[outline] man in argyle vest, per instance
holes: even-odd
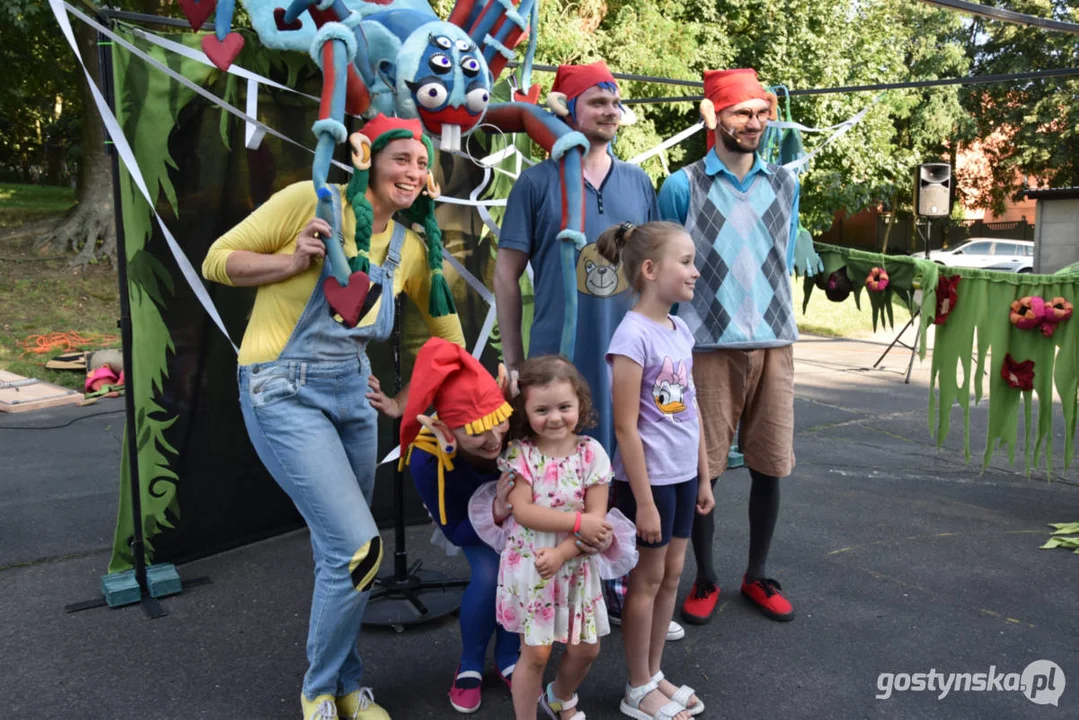
[[[701,411],[713,486],[727,465],[727,459],[736,431],[752,480],[749,503],[750,534],[749,557],[740,592],[770,619],[792,621],[794,609],[781,593],[779,582],[765,576],[765,565],[779,510],[779,479],[789,475],[793,467],[793,344],[797,339],[791,279],[798,226],[799,183],[793,171],[763,162],[757,151],[768,120],[775,117],[775,96],[765,91],[752,69],[705,72],[701,113],[710,132],[707,156],[675,173],[664,183],[658,199],[662,218],[684,224],[696,247],[696,267],[701,273],[692,302],[682,304],[678,311],[695,335],[693,378]],[[692,538],[698,578],[681,608],[684,620],[698,625],[709,621],[719,596],[713,557],[714,515],[696,516]]]

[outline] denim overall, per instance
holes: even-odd
[[[330,276],[329,263],[324,261],[320,278],[288,342],[277,360],[238,367],[241,409],[252,444],[267,469],[297,507],[309,527],[315,565],[315,579],[307,643],[308,670],[304,678],[303,695],[310,700],[325,693],[340,697],[359,689],[363,667],[357,645],[362,619],[382,554],[381,539],[369,506],[373,493],[377,453],[377,413],[365,397],[370,366],[365,350],[368,341],[383,341],[390,335],[394,320],[393,283],[405,237],[404,227],[396,223],[383,266],[370,265],[371,284],[381,283],[384,289],[374,323],[350,329],[333,319],[322,289],[322,281]]]

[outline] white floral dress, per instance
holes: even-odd
[[[535,566],[535,552],[540,549],[556,547],[569,533],[537,532],[514,523],[502,553],[499,571],[496,618],[507,631],[522,633],[527,645],[548,645],[554,642],[568,643],[593,642],[611,632],[595,557],[581,555],[563,564],[552,577],[543,580]],[[500,463],[503,470],[512,470],[524,481],[531,484],[534,505],[571,513],[585,510],[584,498],[586,489],[601,484],[609,484],[612,476],[610,462],[601,445],[592,438],[580,436],[575,454],[564,457],[545,456],[530,440],[512,441]]]

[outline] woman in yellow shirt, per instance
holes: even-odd
[[[241,407],[249,436],[264,465],[297,506],[310,529],[315,565],[315,582],[307,643],[308,668],[301,691],[304,720],[388,720],[389,716],[360,683],[363,666],[356,647],[362,618],[384,549],[370,508],[377,456],[377,410],[399,416],[407,398],[407,387],[397,399],[384,396],[371,373],[365,345],[388,338],[394,322],[394,296],[405,291],[424,315],[432,334],[463,345],[461,326],[442,273],[442,245],[433,210],[434,185],[428,168],[433,151],[418,120],[389,119],[379,114],[352,137],[355,171],[342,200],[340,187],[313,188],[312,183],[298,183],[282,190],[212,245],[202,267],[205,278],[230,285],[259,287],[241,347],[238,373]],[[375,299],[351,327],[329,307],[323,287],[335,285],[326,245],[339,242],[351,270],[368,274]],[[407,222],[424,225],[426,241],[391,218],[399,211]]]

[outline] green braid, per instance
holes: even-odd
[[[370,242],[373,226],[373,210],[365,194],[368,187],[370,168],[366,170],[354,170],[346,191],[346,197],[352,207],[355,218],[355,232],[354,237],[357,253],[349,262],[351,271],[368,273],[370,269]],[[401,128],[388,131],[373,140],[370,151],[372,157],[393,140],[413,137],[412,131]]]
[[[431,276],[431,283],[429,303],[429,314],[433,317],[440,317],[456,313],[453,297],[442,270],[443,260],[443,248],[440,229],[437,224],[434,210],[435,202],[429,195],[421,195],[403,215],[410,224],[420,224],[424,229],[427,250],[428,266]]]
[[[457,313],[451,290],[443,275],[443,248],[440,229],[437,224],[434,200],[425,193],[420,195],[410,208],[401,213],[409,225],[418,224],[424,228],[428,260],[428,267],[431,274],[431,285],[428,312],[433,317],[441,317]],[[356,220],[355,241],[358,254],[348,262],[353,272],[358,271],[369,272],[369,255],[373,218],[373,210],[365,195],[369,179],[369,170],[355,170],[345,195],[351,203]],[[371,153],[372,157],[394,139],[413,138],[411,131],[403,129],[395,129],[382,134],[372,142]],[[434,159],[434,152],[430,139],[423,135],[421,139],[427,150],[429,158]]]
[[[354,170],[346,191],[346,197],[351,205],[355,218],[355,232],[354,237],[357,250],[357,254],[349,260],[349,265],[352,272],[369,272],[370,267],[369,252],[373,221],[373,209],[365,195],[368,182],[369,170]]]

